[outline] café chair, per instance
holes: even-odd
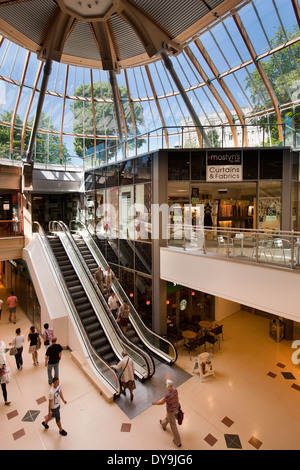
[[[227,248],[228,244],[232,249],[234,255],[234,248],[233,239],[229,238],[231,237],[226,237],[222,235],[218,235],[217,240],[218,238],[218,242],[217,253],[219,252],[219,249],[224,249],[226,253]]]
[[[223,325],[217,325],[216,323],[215,327],[211,328],[210,332],[214,334],[216,336],[222,335],[222,340],[224,340],[223,337]]]
[[[205,339],[205,335],[201,336],[200,336],[196,339],[197,345],[197,347],[202,347],[200,346],[205,345],[206,341]]]
[[[191,360],[191,352],[195,350],[197,347],[197,340],[195,339],[190,340],[188,343],[187,343],[183,345],[183,348],[187,350],[189,352],[190,358]]]
[[[216,336],[212,334],[208,333],[206,333],[205,338],[205,342],[209,342],[208,343],[213,345],[213,352],[214,350],[214,345],[217,341],[219,344],[219,350],[220,348],[220,340],[219,336]]]

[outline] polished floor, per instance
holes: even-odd
[[[185,415],[180,431],[182,442],[180,451],[241,449],[248,450],[291,450],[300,448],[299,424],[300,420],[300,368],[292,362],[292,342],[284,340],[278,344],[269,337],[269,323],[267,319],[244,311],[240,311],[224,319],[224,339],[219,350],[216,345],[213,358],[215,378],[207,378],[201,383],[198,372],[192,373],[194,357],[180,351],[177,363],[178,377],[182,373],[178,387],[181,405]],[[4,340],[8,348],[16,327],[20,327],[26,338],[23,356],[25,365],[21,372],[16,369],[14,358],[7,353],[6,358],[11,371],[11,380],[7,387],[10,405],[5,407],[1,393],[0,400],[0,450],[134,450],[171,451],[176,450],[169,430],[163,431],[158,422],[165,414],[165,406],[151,406],[152,394],[138,413],[134,413],[132,418],[116,403],[108,403],[82,373],[72,359],[69,351],[64,351],[60,367],[60,379],[67,404],[61,407],[62,425],[68,433],[66,437],[59,435],[54,419],[49,422],[49,429],[45,430],[41,424],[48,409],[48,387],[43,346],[39,353],[39,366],[33,366],[31,356],[28,352],[27,334],[31,323],[18,308],[16,325],[8,322],[8,310],[4,309],[0,323],[0,339]],[[138,407],[140,387],[144,385],[139,383],[132,404],[128,401],[127,407]],[[0,294],[6,302],[7,293],[1,289]],[[173,372],[176,386],[176,368]],[[164,388],[157,390],[159,395]]]

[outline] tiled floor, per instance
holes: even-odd
[[[178,386],[181,405],[185,415],[180,431],[182,440],[182,451],[193,450],[210,450],[243,449],[247,450],[300,449],[299,425],[300,419],[300,367],[293,364],[291,342],[275,343],[268,335],[269,324],[267,319],[244,312],[237,312],[224,320],[224,341],[221,340],[221,349],[216,348],[213,360],[216,378],[208,378],[202,383],[197,372],[192,373],[193,359],[186,353],[179,352],[177,366],[186,370],[192,376]],[[48,386],[46,369],[43,362],[43,350],[40,350],[39,366],[33,366],[26,341],[23,355],[24,367],[22,371],[17,371],[13,356],[5,355],[11,371],[11,380],[8,386],[8,398],[11,402],[10,406],[5,406],[0,391],[0,449],[15,450],[74,450],[78,449],[137,450],[175,450],[170,431],[164,432],[159,425],[159,419],[164,418],[165,406],[150,406],[151,398],[149,395],[149,406],[131,420],[116,403],[107,403],[74,363],[68,351],[64,351],[60,367],[60,378],[67,404],[62,406],[61,413],[63,426],[69,434],[65,437],[61,436],[53,420],[49,422],[49,429],[45,430],[41,424],[48,409]],[[16,327],[20,327],[27,338],[30,321],[19,311],[16,325],[10,324],[5,310],[0,323],[0,338],[8,344],[12,339]],[[137,388],[133,404],[139,400]]]

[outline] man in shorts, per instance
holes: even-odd
[[[62,428],[60,414],[60,399],[62,399],[64,403],[67,403],[63,396],[62,390],[59,381],[58,377],[54,377],[49,395],[49,404],[48,417],[41,423],[47,430],[49,427],[48,422],[54,417],[57,425],[59,429],[59,433],[65,437],[68,433]]]
[[[18,300],[16,296],[15,297],[14,292],[11,292],[11,296],[7,298],[7,303],[9,311],[9,321],[13,321],[13,323],[16,323],[16,307]]]

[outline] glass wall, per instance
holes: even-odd
[[[95,231],[95,241],[114,272],[119,279],[126,293],[135,306],[147,325],[152,325],[152,261],[151,220],[152,188],[152,157],[148,155],[139,158],[95,170],[85,178],[87,191],[85,195],[86,213],[86,223],[91,224],[91,220]]]

